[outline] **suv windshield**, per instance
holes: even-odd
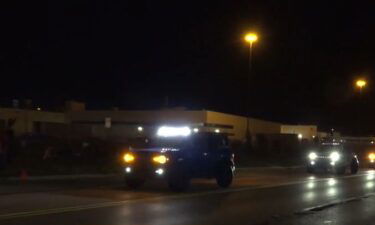
[[[337,150],[335,151],[340,151],[342,150],[342,146],[340,145],[320,145],[319,150],[323,152]]]
[[[149,140],[148,147],[154,147],[173,148],[185,148],[191,146],[191,143],[190,138],[184,137],[174,137],[172,138],[157,138]]]

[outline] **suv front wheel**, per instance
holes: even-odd
[[[357,162],[355,162],[357,161],[353,159],[351,164],[350,171],[351,169],[351,174],[356,174],[358,172],[359,168],[359,166]]]
[[[216,176],[216,180],[218,185],[223,188],[227,188],[228,187],[232,184],[233,178],[233,172],[230,166],[225,166],[220,168]]]

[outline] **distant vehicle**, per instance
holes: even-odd
[[[368,155],[368,163],[370,168],[374,168],[375,170],[375,152],[370,152]]]
[[[308,157],[307,164],[307,171],[311,173],[317,172],[318,170],[322,170],[325,172],[330,171],[334,172],[338,174],[344,174],[349,169],[351,174],[357,174],[359,167],[359,163],[357,155],[350,151],[344,149],[342,145],[338,143],[323,143],[308,153]]]
[[[124,165],[125,183],[131,188],[139,188],[147,179],[160,178],[165,179],[172,190],[179,191],[187,189],[192,178],[199,178],[216,179],[218,185],[224,188],[229,187],[232,182],[235,168],[234,161],[234,156],[229,147],[227,136],[220,133],[198,132],[195,128],[193,133],[188,127],[162,127],[158,130],[157,137],[148,141],[148,148],[131,149],[123,155]]]

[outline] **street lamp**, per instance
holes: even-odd
[[[248,33],[247,35],[246,33],[245,40],[251,44],[256,41],[257,41],[258,38],[256,34],[254,33]]]
[[[245,41],[249,43],[249,65],[248,65],[249,67],[248,74],[249,72],[248,81],[250,81],[251,68],[252,64],[252,49],[253,43],[257,41],[258,39],[258,37],[256,33],[249,33],[245,35]]]
[[[365,87],[367,83],[365,80],[361,79],[360,79],[356,81],[356,86],[360,89],[360,93],[362,93],[363,86],[364,87]]]
[[[358,130],[358,135],[361,135],[361,126],[362,122],[361,115],[361,109],[363,105],[362,93],[362,89],[366,86],[367,83],[366,80],[362,79],[358,79],[355,83],[356,87],[360,88],[359,89],[359,104],[357,116]]]
[[[244,36],[245,41],[249,43],[249,53],[248,72],[247,83],[246,98],[246,115],[247,119],[246,126],[246,140],[248,144],[250,140],[249,123],[250,123],[249,118],[250,115],[249,114],[250,108],[249,110],[250,104],[249,106],[250,94],[249,95],[250,87],[251,70],[252,66],[252,49],[253,43],[257,41],[258,39],[258,37],[256,33],[249,33]]]

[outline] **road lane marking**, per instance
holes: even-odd
[[[299,215],[303,215],[308,214],[326,209],[332,207],[356,201],[359,201],[363,199],[375,196],[375,194],[374,193],[370,193],[362,196],[356,197],[352,197],[344,199],[333,201],[332,201],[328,203],[312,207],[306,208],[300,211],[295,212],[294,214]]]
[[[179,194],[164,196],[148,197],[135,199],[131,199],[122,201],[106,202],[94,204],[82,205],[76,206],[55,208],[49,209],[43,209],[30,211],[18,212],[12,213],[0,214],[0,220],[14,219],[18,218],[35,216],[55,214],[74,212],[93,209],[112,207],[132,203],[136,203],[148,201],[168,200],[188,198],[198,197],[212,195],[216,194],[233,193],[252,190],[265,189],[285,186],[289,186],[298,184],[302,184],[310,182],[310,180],[301,180],[299,181],[294,181],[282,183],[274,184],[269,184],[256,186],[227,189],[212,190],[208,191],[193,193],[183,194]],[[344,179],[353,178],[362,176],[366,176],[368,174],[358,174],[356,175],[352,175],[340,177],[338,178]],[[326,181],[332,178],[318,178],[313,181],[316,182]]]

